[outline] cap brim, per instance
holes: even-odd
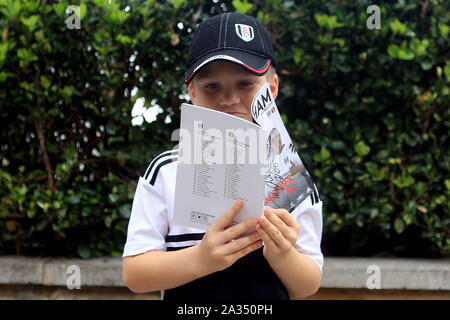
[[[259,76],[264,75],[268,70],[271,63],[270,58],[257,56],[256,55],[241,51],[227,49],[223,49],[225,50],[215,51],[210,53],[202,57],[193,63],[188,69],[185,76],[185,83],[189,83],[196,74],[203,68],[211,62],[219,60],[224,60],[229,61],[245,69],[254,74]]]

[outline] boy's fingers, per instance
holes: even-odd
[[[251,252],[256,250],[262,247],[262,242],[263,241],[259,240],[255,242],[232,254],[231,256],[234,261],[235,261],[250,253]]]
[[[279,230],[263,215],[260,219],[262,229],[270,238],[275,244],[276,245],[281,247],[283,245],[283,241],[285,241],[286,240]],[[258,233],[259,231],[262,237],[262,234],[259,229]],[[265,238],[261,238],[265,241],[266,241]]]
[[[260,240],[261,238],[257,231],[231,242],[227,243],[224,247],[224,254],[227,255],[233,254],[256,242]]]
[[[261,225],[257,225],[256,229],[265,245],[269,247],[276,246],[276,244],[272,238],[270,236],[264,229]]]
[[[294,217],[288,212],[284,209],[278,209],[272,211],[273,215],[275,215],[281,219],[287,226],[289,231],[286,233],[283,232],[283,235],[294,245],[297,240],[299,235],[300,229],[300,227],[298,223]]]
[[[295,227],[296,222],[292,215],[286,210],[284,209],[273,209],[271,212],[283,221],[287,226],[291,227]]]
[[[264,214],[267,219],[280,231],[282,235],[286,238],[290,235],[291,231],[287,224],[275,214],[269,207],[265,207]]]
[[[216,230],[223,230],[230,224],[232,220],[242,208],[243,206],[243,200],[239,200],[234,203],[232,207],[226,211],[223,215],[219,217],[216,221],[211,227]]]
[[[227,242],[237,238],[242,234],[247,231],[255,227],[258,222],[259,221],[255,218],[251,218],[251,219],[233,226],[224,231],[224,235],[223,242]]]

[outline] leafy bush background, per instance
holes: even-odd
[[[222,12],[238,10],[258,17],[271,33],[278,59],[281,90],[278,103],[292,137],[297,143],[304,161],[315,176],[324,205],[323,249],[325,254],[344,255],[390,254],[419,256],[450,253],[449,96],[450,71],[449,32],[449,1],[388,1],[381,4],[381,29],[369,30],[366,25],[368,1],[213,1],[122,1],[90,0],[75,2],[0,0],[0,131],[0,254],[13,254],[82,256],[120,255],[125,241],[126,229],[137,179],[154,156],[173,145],[171,134],[179,124],[178,107],[188,92],[183,82],[184,64],[195,26],[205,17]],[[138,98],[145,98],[145,108],[152,110],[163,109],[154,122],[133,126],[131,110]],[[64,22],[73,12],[65,12],[70,4],[79,4],[82,29],[68,29]]]

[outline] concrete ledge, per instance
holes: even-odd
[[[335,258],[325,258],[325,262],[321,286],[321,288],[368,288],[368,280],[378,272],[381,286],[377,289],[395,289],[418,290],[450,290],[450,259],[417,259],[395,258],[355,258],[351,257],[341,258],[333,257]]]
[[[394,258],[365,258],[343,257],[325,257],[325,262],[322,279],[321,288],[368,288],[367,284],[370,277],[374,277],[378,272],[380,289],[427,290],[450,290],[450,259],[416,259]],[[76,266],[79,270],[81,287],[91,286],[102,287],[123,287],[121,267],[122,261],[121,257],[107,257],[90,259],[42,258],[15,256],[0,256],[0,285],[25,285],[62,286],[66,287],[69,279],[73,274],[73,270],[68,266]]]
[[[80,286],[95,286],[124,287],[121,268],[122,264],[122,258],[118,257],[108,257],[88,259],[48,258],[43,258],[16,256],[0,256],[0,284],[13,284],[20,285],[27,284],[53,286],[66,286],[70,276],[75,273],[69,266],[75,266],[79,268],[80,274]]]

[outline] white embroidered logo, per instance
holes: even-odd
[[[236,34],[243,40],[247,42],[253,40],[254,36],[254,31],[253,27],[243,24],[235,24]]]

